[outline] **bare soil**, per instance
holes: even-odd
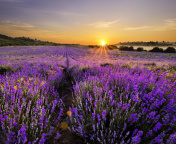
[[[61,96],[62,98],[63,96],[63,102],[65,106],[64,110],[63,111],[63,115],[61,121],[62,122],[66,122],[66,117],[68,117],[67,114],[66,114],[69,109],[69,107],[73,106],[72,105],[73,96],[72,98],[73,90],[73,84],[72,79],[67,69],[65,69],[64,71],[63,69],[64,76],[65,74],[64,83],[65,81],[64,87],[61,87],[63,88],[59,90],[59,92]],[[61,136],[56,143],[59,144],[84,144],[84,140],[79,136],[77,134],[73,133],[68,129],[64,130],[59,127],[58,128],[60,132]]]

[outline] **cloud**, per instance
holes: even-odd
[[[23,35],[21,36],[26,35],[30,35],[28,36],[33,35],[31,36],[36,35],[41,35],[39,36],[45,38],[46,36],[51,37],[55,37],[62,38],[67,37],[67,34],[64,32],[60,32],[52,30],[42,29],[33,25],[30,24],[17,21],[5,20],[7,21],[0,21],[0,28],[3,33],[17,33]]]
[[[145,25],[147,26],[132,27],[126,27],[123,29],[127,31],[144,30],[159,31],[175,30],[176,30],[176,18],[173,19],[167,19],[162,22],[161,21],[159,25],[158,23],[156,27],[156,25],[154,26],[149,26]]]
[[[130,30],[128,31],[137,30],[146,30],[152,27],[148,26],[140,26],[138,27],[125,27],[124,30]]]
[[[176,18],[172,18],[174,19],[169,19],[165,20],[163,24],[154,29],[154,30],[159,31],[172,30],[176,30]]]
[[[69,15],[73,16],[74,15],[75,16],[84,15],[81,13],[72,12],[66,11],[62,11],[58,12],[59,14],[63,15],[67,16],[65,15]]]
[[[21,30],[25,30],[26,31],[30,29],[34,28],[34,26],[30,24],[26,23],[24,23],[17,21],[13,21],[7,20],[5,21],[1,21],[0,24],[3,25],[15,28]]]
[[[97,28],[107,28],[116,23],[120,21],[116,20],[115,21],[105,22],[102,21],[90,24],[88,24]]]
[[[59,16],[57,15],[65,17],[70,16],[85,16],[85,14],[76,12],[69,11],[57,10],[52,9],[54,10],[49,9],[51,10],[45,10],[41,9],[39,10],[37,11],[41,13],[51,14],[49,15],[54,15]]]

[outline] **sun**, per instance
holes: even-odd
[[[105,41],[101,41],[102,46],[104,46],[105,45]]]

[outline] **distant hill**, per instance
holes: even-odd
[[[16,38],[11,37],[1,34],[0,35],[0,46],[36,46],[41,45],[56,46],[60,45],[62,44],[45,41],[38,40],[36,39],[32,39],[28,37],[14,37]]]

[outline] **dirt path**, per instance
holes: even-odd
[[[63,76],[64,74],[63,83],[64,85],[63,86],[60,90],[59,88],[59,92],[62,98],[63,98],[63,102],[65,106],[64,111],[63,110],[64,115],[62,116],[62,120],[60,121],[64,122],[66,121],[66,117],[68,117],[67,114],[66,114],[69,109],[70,106],[71,108],[73,97],[72,99],[73,87],[73,79],[70,73],[69,72],[69,58],[67,54],[66,55],[66,67],[67,68],[63,69]],[[58,141],[57,143],[60,144],[84,144],[83,139],[77,135],[69,131],[68,129],[64,130],[60,129],[60,132],[61,136]]]

